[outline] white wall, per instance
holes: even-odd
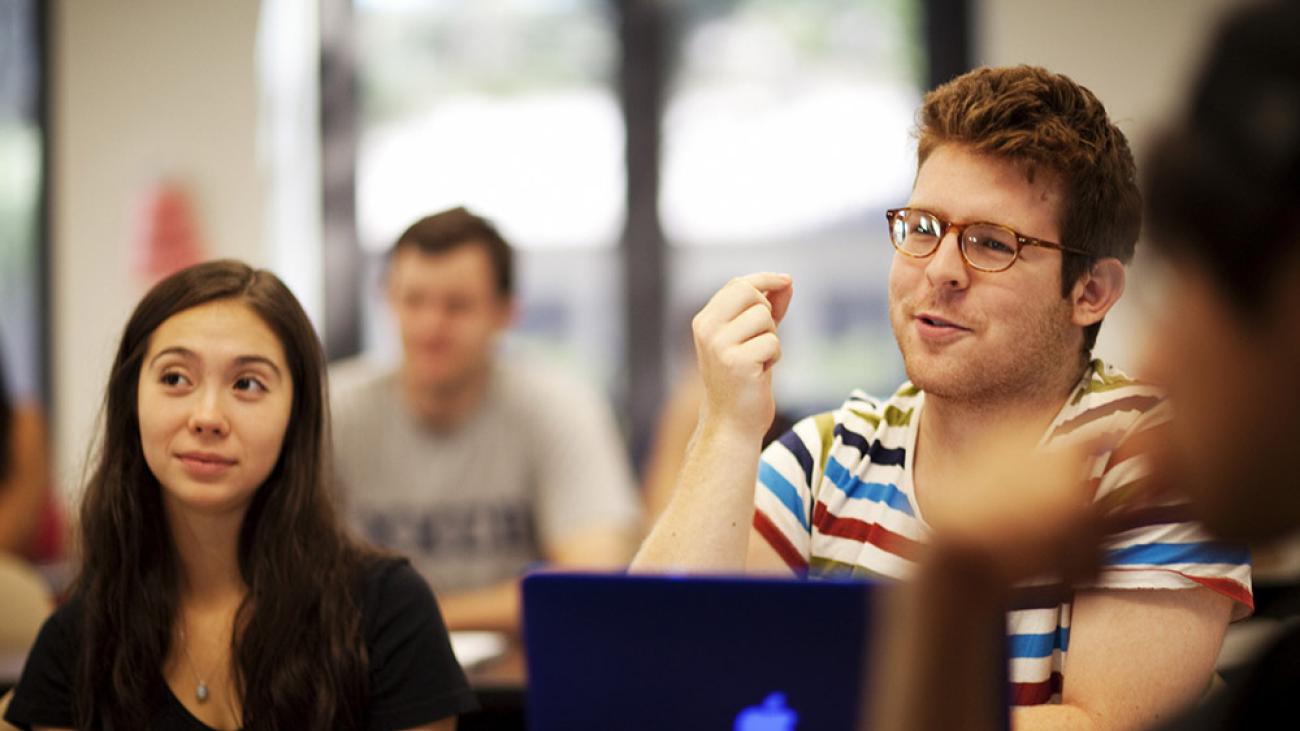
[[[1036,64],[1064,74],[1092,90],[1128,137],[1140,168],[1149,142],[1162,121],[1177,113],[1212,28],[1225,11],[1243,3],[1239,0],[982,0],[975,14],[975,53],[978,63],[993,65]],[[1149,267],[1142,261],[1139,242],[1139,261],[1130,271],[1128,294],[1106,319],[1096,353],[1129,370],[1137,368],[1143,338],[1143,315],[1136,292],[1150,289]]]
[[[255,154],[257,100],[254,49],[259,6],[257,0],[132,0],[128,2],[61,0],[53,8],[51,88],[52,112],[52,270],[53,382],[57,406],[54,422],[56,472],[65,488],[77,484],[102,395],[113,348],[129,311],[148,284],[131,270],[135,218],[143,190],[164,176],[177,178],[190,188],[207,254],[237,257],[265,265],[261,197]]]

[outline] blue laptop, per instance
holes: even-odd
[[[539,731],[713,729],[744,731],[847,730],[856,728],[866,664],[864,657],[878,585],[864,582],[817,581],[747,578],[685,578],[590,574],[536,574],[523,581],[524,635],[528,666],[528,715],[530,727]],[[990,689],[1005,688],[1005,663],[1001,663],[1001,680],[991,676]]]

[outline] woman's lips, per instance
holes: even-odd
[[[177,456],[187,472],[195,476],[208,477],[220,475],[236,464],[235,460],[215,454],[196,452],[179,453]]]

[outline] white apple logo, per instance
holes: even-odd
[[[787,708],[784,693],[774,692],[767,696],[761,705],[745,708],[737,715],[734,725],[734,731],[794,731],[799,716],[793,709]]]

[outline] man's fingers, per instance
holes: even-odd
[[[792,278],[787,274],[783,273],[761,272],[739,277],[738,281],[750,285],[761,293],[769,305],[774,321],[779,324],[788,309],[793,292]]]
[[[756,303],[738,315],[730,322],[717,331],[715,338],[722,346],[742,343],[762,333],[775,332],[776,323],[766,305]]]
[[[737,277],[731,280],[715,295],[706,309],[712,308],[720,318],[727,320],[731,319],[757,301],[777,315],[779,302],[779,315],[783,316],[785,309],[788,305],[791,282],[789,275],[778,273],[760,272]]]
[[[779,289],[788,288],[791,283],[791,277],[786,273],[758,272],[735,278],[732,282],[739,282],[747,284],[763,293]]]
[[[725,326],[750,307],[761,304],[764,309],[770,310],[770,305],[760,291],[738,277],[732,280],[714,294],[707,304],[695,317],[692,323],[693,329],[697,335],[708,335]]]
[[[761,272],[732,279],[715,294],[692,322],[698,364],[706,393],[705,404],[702,408],[702,419],[737,426],[756,442],[770,421],[774,409],[769,368],[780,356],[780,342],[776,335],[777,319],[788,305],[789,275]]]
[[[736,347],[737,358],[743,362],[756,364],[759,368],[759,373],[768,369],[780,359],[781,349],[779,338],[773,332],[766,332],[747,340]]]
[[[698,339],[712,340],[735,320],[757,316],[747,314],[758,305],[763,311],[763,315],[773,328],[788,307],[790,278],[786,275],[763,272],[747,275],[731,280],[711,298],[709,302],[694,318],[692,326]],[[761,330],[754,330],[743,333],[742,340]]]
[[[778,324],[782,321],[789,307],[793,293],[793,282],[787,278],[786,284],[766,291],[766,296],[771,306],[771,310],[774,321]]]

